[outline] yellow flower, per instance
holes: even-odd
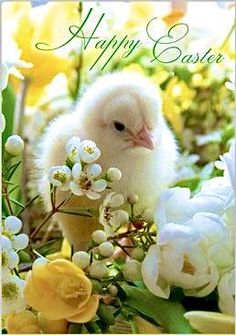
[[[56,252],[52,254],[47,255],[47,257],[50,261],[62,258],[65,259],[70,259],[71,255],[71,247],[69,243],[65,238],[62,243],[61,251]]]
[[[166,117],[171,124],[174,130],[179,134],[183,129],[183,121],[181,115],[181,110],[180,108],[175,102],[172,98],[173,97],[169,96],[167,92],[162,92],[163,104],[163,112]]]
[[[65,334],[67,333],[68,323],[65,319],[59,320],[50,320],[46,318],[40,313],[39,312],[38,317],[39,325],[41,330],[46,334]]]
[[[25,288],[25,297],[27,304],[43,314],[45,318],[52,320],[58,320],[65,319],[72,322],[82,323],[90,321],[95,316],[99,302],[99,296],[94,294],[92,296],[92,284],[81,269],[70,261],[63,259],[58,259],[46,264],[43,264],[35,266],[30,273]]]
[[[235,326],[235,324],[234,317],[225,314],[213,312],[197,311],[192,311],[184,314],[185,318],[189,321],[190,325],[196,330],[203,334],[234,334]]]
[[[35,104],[43,93],[45,88],[58,73],[69,73],[72,66],[72,61],[67,57],[62,57],[58,52],[52,51],[44,51],[38,50],[35,46],[36,43],[41,42],[47,43],[52,47],[60,45],[68,36],[68,26],[74,24],[78,24],[78,19],[79,15],[77,10],[78,4],[62,3],[49,3],[45,6],[31,8],[30,3],[23,2],[16,5],[14,3],[3,6],[4,14],[10,22],[14,22],[15,29],[11,34],[21,52],[21,59],[25,61],[34,64],[32,68],[22,70],[22,74],[29,79],[29,84],[26,104],[31,105]],[[60,23],[60,28],[58,31],[58,18]]]
[[[136,325],[138,329],[138,333],[141,334],[160,334],[165,333],[164,329],[160,327],[156,326],[155,326],[149,322],[142,318],[138,316],[135,316],[134,319]]]
[[[30,311],[26,310],[24,311],[16,314],[12,314],[7,317],[6,322],[6,328],[8,333],[11,334],[40,334],[40,329],[38,321],[37,316]]]
[[[126,29],[132,29],[134,28],[139,29],[143,25],[145,26],[148,22],[148,21],[154,17],[155,7],[154,5],[146,2],[131,2],[129,5],[129,12],[130,14],[126,23],[125,26]]]

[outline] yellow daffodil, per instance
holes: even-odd
[[[129,5],[129,13],[130,13],[126,23],[125,26],[126,29],[136,29],[142,27],[142,24],[146,25],[149,20],[153,18],[155,10],[155,6],[153,4],[146,2],[131,2]]]
[[[197,311],[192,311],[184,314],[185,318],[189,321],[190,325],[196,330],[203,334],[234,334],[235,328],[235,324],[234,317],[229,315],[218,313],[213,312]]]
[[[46,334],[65,334],[67,333],[68,323],[65,319],[59,320],[50,320],[46,318],[40,313],[39,312],[38,317],[39,325],[41,330]]]
[[[27,304],[43,314],[45,318],[52,320],[58,320],[65,319],[72,322],[79,323],[84,323],[90,321],[95,316],[98,306],[99,300],[99,296],[94,294],[92,296],[92,284],[81,269],[70,261],[63,259],[58,259],[46,264],[40,264],[34,267],[29,274],[25,289],[25,297]]]
[[[37,316],[30,311],[26,310],[24,311],[16,314],[12,314],[7,317],[6,322],[6,328],[8,333],[11,334],[40,334],[40,329],[38,321]]]
[[[141,334],[161,334],[165,333],[164,329],[160,327],[155,326],[149,322],[142,318],[138,316],[135,316],[134,319],[136,325],[138,329],[138,333]]]
[[[71,247],[69,243],[65,238],[62,243],[62,245],[61,250],[52,254],[47,255],[47,258],[52,261],[53,260],[59,259],[61,258],[66,259],[70,259],[71,255]]]
[[[54,51],[44,51],[38,50],[35,46],[36,43],[41,42],[47,43],[52,46],[57,45],[68,35],[68,27],[72,24],[78,24],[79,14],[77,8],[79,4],[59,3],[49,3],[45,6],[31,8],[30,3],[21,2],[17,4],[13,3],[6,4],[3,9],[3,16],[8,17],[9,21],[14,22],[14,28],[12,32],[12,36],[21,52],[21,59],[32,64],[33,68],[21,70],[22,74],[28,79],[28,91],[26,104],[31,105],[35,104],[42,94],[45,88],[58,73],[69,73],[72,65],[72,63],[70,59]],[[63,25],[65,29],[60,29],[60,34],[57,23],[59,18],[60,26]]]

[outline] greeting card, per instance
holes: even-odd
[[[234,333],[234,254],[235,184],[234,71],[235,3],[230,1],[188,1],[184,0],[112,2],[100,1],[36,1],[3,1],[1,5],[2,13],[2,59],[1,67],[2,111],[1,117],[2,139],[2,332],[12,334],[132,334]]]

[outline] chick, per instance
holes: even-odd
[[[75,111],[58,117],[48,128],[42,140],[37,162],[39,176],[38,181],[39,188],[48,210],[50,202],[49,193],[45,187],[43,181],[50,167],[63,164],[66,158],[65,149],[66,142],[73,136],[77,136],[81,139],[89,139],[94,141],[100,149],[102,154],[98,162],[104,170],[110,167],[116,167],[122,171],[122,179],[113,185],[113,189],[126,197],[134,193],[138,195],[140,201],[137,210],[140,211],[147,207],[154,207],[161,192],[168,187],[175,176],[175,164],[177,157],[177,147],[172,132],[168,127],[161,113],[162,108],[160,95],[155,85],[143,76],[127,72],[104,75],[90,86],[79,102]],[[56,218],[60,225],[66,238],[72,243],[75,249],[85,249],[92,232],[99,227],[97,220],[93,219],[58,213]],[[90,200],[84,196],[79,198],[75,196],[66,204],[66,208],[94,208],[98,208],[102,200]],[[58,192],[57,203],[65,197],[65,192]]]

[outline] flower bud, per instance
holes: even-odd
[[[43,265],[48,263],[49,262],[46,258],[42,257],[40,257],[36,259],[35,260],[32,265],[32,268],[38,266],[39,265]]]
[[[144,258],[144,253],[143,249],[139,248],[135,248],[135,250],[134,248],[131,255],[132,259],[134,259],[138,261],[142,261]]]
[[[127,199],[129,203],[129,204],[133,205],[137,203],[139,200],[138,195],[134,193],[132,194],[130,194]]]
[[[107,237],[104,231],[100,230],[97,230],[93,232],[91,236],[93,241],[97,244],[100,244],[106,241],[107,241]]]
[[[101,279],[107,276],[107,269],[105,264],[99,261],[95,261],[91,264],[90,269],[90,273],[91,277],[99,279]]]
[[[121,171],[117,168],[111,167],[113,168],[109,168],[107,171],[107,175],[108,181],[112,182],[116,182],[120,180],[122,176],[122,175]]]
[[[126,263],[123,267],[122,272],[124,276],[124,278],[128,281],[129,281],[133,282],[141,279],[141,263],[135,260],[130,260],[126,262]]]
[[[118,288],[114,285],[109,285],[108,287],[108,291],[111,296],[116,296],[118,293]]]
[[[12,246],[13,244],[14,249],[19,250],[25,249],[28,245],[29,241],[29,237],[25,234],[20,234],[18,235],[13,237],[12,242]]]
[[[79,251],[75,253],[74,254],[72,257],[72,262],[82,269],[85,269],[88,265],[89,267],[90,261],[90,256],[87,252],[83,251]]]
[[[112,256],[114,252],[114,248],[111,242],[103,242],[103,243],[99,245],[99,251],[102,256],[106,257],[110,257]]]
[[[18,218],[15,216],[9,216],[5,219],[4,226],[5,230],[6,230],[12,233],[13,234],[15,234],[19,232],[22,226],[22,221]]]
[[[144,210],[142,214],[142,217],[145,222],[150,223],[154,222],[154,214],[152,209],[148,208]]]
[[[24,142],[20,136],[16,135],[9,136],[5,144],[5,150],[9,153],[14,156],[18,156],[19,155],[23,152],[24,146]]]

